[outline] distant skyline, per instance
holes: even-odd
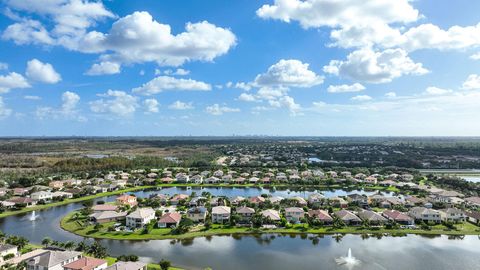
[[[480,130],[480,1],[457,1],[395,0],[344,0],[193,1],[0,0],[0,136],[201,136],[260,135],[283,136],[479,136]]]

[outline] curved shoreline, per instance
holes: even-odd
[[[300,235],[311,234],[318,235],[353,234],[358,235],[367,234],[373,236],[381,235],[384,236],[408,236],[409,234],[435,236],[444,235],[454,236],[473,235],[480,235],[480,228],[476,227],[472,224],[466,223],[468,227],[475,228],[475,230],[454,230],[450,231],[440,230],[429,230],[397,229],[366,230],[359,227],[347,227],[336,229],[329,227],[325,227],[310,229],[300,227],[288,228],[266,229],[257,229],[241,227],[216,227],[206,230],[192,231],[184,234],[176,235],[165,233],[158,233],[159,230],[169,233],[170,229],[157,229],[156,233],[144,234],[137,232],[130,233],[120,232],[98,232],[87,233],[87,229],[92,231],[93,225],[86,228],[74,227],[67,223],[75,211],[66,215],[61,219],[60,226],[63,230],[83,237],[97,239],[123,240],[134,241],[157,240],[178,240],[202,237],[229,235],[250,235],[273,234],[289,234]]]
[[[288,189],[295,188],[308,188],[321,190],[340,189],[355,189],[376,190],[393,192],[397,190],[391,190],[387,187],[374,186],[368,187],[361,186],[325,185],[301,185],[279,184],[260,185],[250,184],[159,184],[161,185],[141,186],[133,187],[109,192],[101,193],[78,198],[68,199],[63,201],[34,206],[32,207],[27,207],[20,210],[10,211],[6,211],[0,214],[0,219],[5,217],[27,213],[34,211],[47,209],[53,207],[66,205],[72,203],[76,203],[109,196],[123,194],[123,193],[132,192],[155,188],[186,187],[192,187],[199,188],[203,187],[208,188],[284,188]]]

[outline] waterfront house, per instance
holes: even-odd
[[[73,198],[73,194],[68,192],[58,191],[51,193],[53,199],[61,198],[65,198],[68,199]]]
[[[187,217],[193,221],[196,222],[204,222],[206,218],[208,212],[206,208],[202,206],[197,206],[199,207],[192,207],[188,209],[187,213]]]
[[[152,208],[146,207],[148,208],[139,208],[133,212],[126,216],[126,226],[130,228],[140,228],[144,226],[150,222],[151,220],[155,219],[155,212]]]
[[[231,202],[232,205],[239,205],[240,203],[245,201],[247,199],[241,196],[237,196],[233,198],[232,198],[230,202]]]
[[[53,197],[51,192],[47,191],[39,191],[31,194],[30,197],[34,200],[39,201],[41,200],[46,202],[51,200]]]
[[[137,204],[137,199],[136,197],[131,195],[125,195],[127,194],[117,197],[116,200],[117,204],[124,205],[128,205],[131,207],[136,206]]]
[[[290,199],[297,202],[295,203],[299,206],[307,206],[308,203],[307,202],[304,198],[297,196],[295,196]]]
[[[92,206],[93,213],[94,212],[112,211],[116,211],[118,210],[118,206],[117,205],[109,204],[99,204]]]
[[[11,209],[15,207],[15,203],[7,201],[0,201],[0,203],[3,207],[7,209]]]
[[[173,178],[167,176],[167,177],[160,178],[162,179],[160,181],[165,184],[169,184],[174,182],[175,180]]]
[[[49,187],[50,187],[54,189],[59,189],[63,188],[64,184],[64,182],[62,181],[52,181],[49,183]]]
[[[285,199],[285,198],[278,196],[273,196],[267,199],[273,204],[276,205],[280,204],[281,201]]]
[[[322,202],[325,198],[326,197],[319,193],[312,193],[310,196],[309,194],[308,201],[310,204],[313,204]]]
[[[240,217],[241,218],[240,223],[249,223],[252,217],[255,213],[255,211],[253,208],[247,207],[243,206],[245,207],[240,207],[236,209],[236,212]]]
[[[108,222],[124,220],[127,216],[127,212],[119,212],[108,210],[106,211],[101,211],[93,212],[95,213],[89,215],[90,220],[94,222],[95,223],[104,223]]]
[[[351,203],[355,204],[361,207],[367,206],[368,204],[368,200],[367,196],[354,193],[346,196],[347,201]]]
[[[260,196],[254,196],[256,197],[251,197],[249,200],[250,203],[257,205],[262,204],[264,203],[266,199],[264,197]]]
[[[472,223],[478,226],[480,225],[480,211],[468,211],[467,213],[466,211],[467,220]]]
[[[114,264],[106,268],[106,270],[147,270],[147,264],[140,262],[127,262],[119,261]]]
[[[476,197],[469,197],[464,199],[465,203],[469,206],[480,207],[480,197],[474,196]]]
[[[309,210],[307,215],[318,220],[323,223],[323,224],[328,225],[332,224],[333,220],[333,218],[329,215],[327,211],[318,209],[319,210]]]
[[[442,221],[441,216],[439,211],[424,207],[414,207],[409,211],[409,215],[416,220],[418,220],[426,222],[430,222],[439,223]]]
[[[464,212],[460,209],[454,208],[445,208],[447,209],[443,209],[439,210],[442,221],[446,221],[458,223],[459,222],[463,222],[466,220],[466,216]]]
[[[364,210],[360,212],[359,211],[358,215],[362,220],[366,220],[367,221],[372,225],[382,225],[386,223],[387,223],[388,220],[380,214],[376,212],[368,210]]]
[[[196,184],[200,184],[203,183],[203,176],[201,175],[197,175],[199,174],[192,176],[190,179],[190,181]]]
[[[0,265],[3,260],[4,257],[10,254],[13,254],[14,257],[18,256],[19,254],[17,246],[12,245],[8,244],[0,244]]]
[[[228,222],[230,218],[231,210],[231,208],[227,206],[217,206],[212,208],[212,214],[211,212],[212,218],[212,223],[221,223]]]
[[[159,228],[164,228],[177,227],[180,222],[182,217],[180,213],[176,212],[170,212],[161,216],[157,223]]]
[[[83,257],[71,263],[70,263],[63,266],[64,270],[99,270],[107,268],[107,261],[102,259],[95,258],[89,257]]]
[[[180,201],[186,201],[189,197],[189,195],[183,194],[176,194],[170,199],[170,203],[173,205],[175,205],[179,204]]]
[[[9,199],[8,198],[7,202],[10,202],[15,204],[15,206],[27,206],[27,207],[36,205],[36,201],[32,200],[31,198],[25,197],[13,197]]]
[[[49,250],[35,256],[31,258],[26,261],[26,270],[63,270],[63,266],[70,263],[82,258],[82,253],[75,251],[65,251]]]
[[[16,196],[23,196],[29,193],[30,190],[26,188],[14,188],[13,191],[13,195]]]
[[[272,209],[262,210],[261,214],[264,218],[274,223],[279,222],[281,219],[280,213],[276,210]]]
[[[383,216],[389,220],[390,220],[402,225],[412,225],[415,223],[414,222],[413,218],[412,218],[405,213],[395,210],[385,210],[382,214]]]
[[[337,207],[344,208],[348,207],[348,202],[344,199],[340,197],[333,197],[329,199],[329,200],[332,206]]]
[[[205,179],[204,183],[207,184],[215,184],[220,182],[220,179],[216,177],[212,176],[214,177],[210,177],[206,179]]]
[[[224,174],[222,170],[218,170],[214,172],[213,175],[214,177],[221,178]]]
[[[207,200],[207,198],[205,197],[193,197],[195,198],[190,198],[192,199],[188,202],[188,206],[191,207],[203,206]]]
[[[285,218],[291,223],[298,223],[304,218],[305,212],[302,208],[296,207],[287,207],[289,208],[285,208]]]
[[[333,213],[335,214],[334,215],[338,217],[340,219],[347,225],[353,226],[362,224],[361,223],[361,219],[358,216],[347,210],[344,209]]]
[[[190,179],[188,175],[184,173],[179,173],[175,175],[176,182],[181,183],[186,183],[190,182]]]

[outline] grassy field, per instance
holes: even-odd
[[[46,209],[52,207],[66,205],[72,203],[80,202],[103,197],[136,191],[158,187],[226,187],[239,188],[243,187],[248,188],[248,187],[283,188],[298,188],[329,189],[354,188],[362,189],[363,188],[370,190],[398,192],[399,190],[394,187],[370,186],[365,187],[363,186],[353,186],[331,185],[330,186],[324,185],[315,185],[309,186],[285,184],[260,185],[248,184],[173,184],[163,184],[155,186],[137,186],[115,191],[96,194],[78,198],[63,200],[65,201],[51,203],[24,208],[20,210],[6,211],[0,214],[0,218],[35,211]]]
[[[409,229],[388,229],[382,228],[378,229],[374,228],[351,227],[337,228],[328,227],[310,228],[306,224],[302,225],[296,225],[291,228],[261,229],[256,229],[241,227],[231,227],[214,224],[209,230],[205,230],[202,226],[195,227],[188,233],[178,235],[172,234],[170,229],[153,229],[150,233],[146,234],[141,230],[133,232],[108,232],[106,229],[114,223],[105,223],[103,228],[99,230],[95,230],[93,225],[85,226],[81,222],[70,219],[74,213],[70,213],[61,220],[61,227],[65,230],[81,236],[102,239],[131,240],[150,240],[173,239],[184,239],[207,236],[219,235],[242,234],[276,233],[299,234],[309,233],[314,234],[376,234],[399,235],[413,234],[436,235],[480,235],[480,228],[470,223],[456,224],[457,230],[451,230],[442,225],[433,226],[431,230]]]

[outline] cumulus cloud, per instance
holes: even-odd
[[[388,49],[380,52],[376,52],[369,48],[364,48],[352,52],[348,55],[346,60],[332,60],[328,65],[323,68],[325,72],[337,75],[359,81],[373,83],[385,83],[390,82],[394,79],[406,75],[422,75],[428,73],[421,63],[416,63],[407,55],[406,51],[399,49]]]
[[[427,95],[444,95],[452,92],[452,90],[448,89],[439,88],[437,87],[431,86],[426,88],[425,93]]]
[[[121,72],[120,65],[119,63],[107,61],[102,62],[98,63],[92,65],[91,68],[84,74],[93,76],[100,75],[108,75],[117,74]]]
[[[51,64],[42,62],[37,59],[33,59],[27,62],[26,76],[31,80],[50,84],[54,84],[61,81],[61,76],[55,70]]]
[[[198,81],[191,79],[179,79],[174,77],[166,76],[159,76],[139,87],[132,89],[133,92],[148,95],[156,94],[165,91],[169,91],[173,90],[180,91],[211,91],[211,85],[204,82]]]
[[[340,85],[330,85],[327,89],[328,92],[331,93],[340,93],[353,92],[357,92],[365,90],[365,88],[362,84],[358,83],[355,83],[351,85],[344,84]]]
[[[471,59],[476,60],[480,60],[480,52],[475,54],[474,54],[470,56]]]
[[[242,101],[252,102],[256,102],[257,100],[254,95],[245,93],[243,93],[237,98]]]
[[[217,115],[215,116],[222,115],[225,113],[236,112],[240,112],[240,109],[236,108],[232,108],[227,106],[222,106],[218,104],[214,104],[210,106],[208,106],[205,108],[206,112],[212,115]]]
[[[358,101],[360,102],[372,100],[372,97],[371,97],[367,95],[358,95],[351,98],[352,101]]]
[[[43,45],[54,45],[55,41],[50,35],[49,33],[39,21],[26,19],[8,26],[5,30],[2,35],[2,39],[7,40],[12,40],[15,44],[20,45],[30,44]]]
[[[390,98],[396,98],[397,96],[398,95],[394,92],[387,92],[385,95],[385,97]]]
[[[276,19],[286,22],[297,21],[305,28],[328,26],[333,27],[348,25],[354,25],[379,22],[388,23],[393,23],[397,22],[404,23],[416,21],[419,16],[419,12],[411,5],[409,0],[398,0],[394,1],[386,0],[366,0],[362,1],[352,0],[339,1],[323,0],[275,0],[273,5],[264,5],[260,8],[256,12],[259,17],[266,19]]]
[[[12,112],[12,110],[7,107],[3,100],[3,97],[0,96],[0,119],[2,119],[8,117]]]
[[[25,95],[23,98],[27,100],[41,100],[41,97],[39,96],[29,95]]]
[[[147,113],[155,113],[159,112],[159,103],[156,99],[152,98],[148,99],[145,99],[144,102],[145,109]]]
[[[185,76],[189,74],[190,72],[190,71],[185,69],[179,68],[175,70],[168,69],[163,72],[166,75],[172,75]],[[161,72],[158,70],[156,70],[155,73],[155,75],[159,75]]]
[[[6,75],[0,75],[0,94],[9,92],[11,89],[20,88],[27,88],[31,87],[26,78],[20,74],[19,74],[15,72],[11,72]]]
[[[138,105],[137,97],[130,95],[123,91],[113,90],[109,90],[104,94],[99,94],[99,96],[103,98],[93,101],[89,103],[91,111],[95,113],[104,114],[110,114],[118,116],[123,117],[131,115],[135,112]]]
[[[470,74],[464,83],[463,82],[462,89],[469,90],[475,90],[480,89],[480,75],[475,74],[471,74],[471,76]]]
[[[306,88],[321,84],[323,83],[323,77],[318,75],[314,72],[309,69],[309,63],[302,63],[301,61],[294,59],[281,59],[280,61],[273,65],[269,67],[266,73],[260,74],[254,79],[254,84],[258,86],[270,86],[293,87],[299,87]]]
[[[60,107],[38,107],[35,113],[37,118],[49,120],[50,119],[72,119],[81,122],[88,120],[85,117],[80,115],[77,108],[80,100],[80,96],[74,92],[67,91],[62,94],[61,99],[62,103],[61,103]],[[35,99],[34,97],[29,99]]]
[[[169,109],[178,110],[187,110],[194,109],[193,103],[191,102],[185,102],[179,101],[177,100],[168,106]]]

